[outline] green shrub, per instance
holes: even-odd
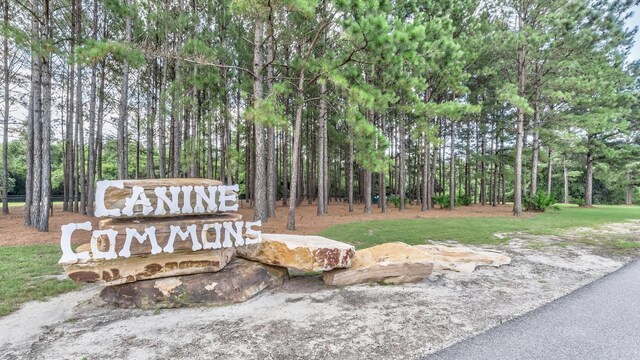
[[[455,204],[457,206],[468,206],[472,205],[473,201],[473,198],[470,196],[460,194],[456,197]]]
[[[586,202],[584,198],[582,197],[577,197],[579,198],[574,198],[570,199],[570,202],[579,206],[580,207],[582,207],[586,205]]]
[[[450,203],[450,199],[448,194],[443,194],[445,195],[437,195],[433,197],[433,200],[434,204],[439,205],[441,209],[445,208],[449,208]]]
[[[548,210],[560,210],[554,197],[544,193],[539,193],[532,197],[525,195],[524,199],[524,203],[527,211],[538,212],[544,212]]]
[[[439,205],[441,209],[450,207],[450,196],[448,193],[443,195],[437,195],[433,197],[434,204]],[[473,202],[473,198],[469,196],[463,195],[458,195],[455,199],[454,206],[470,206]]]
[[[394,196],[390,196],[387,201],[392,204],[394,205],[394,207],[398,208],[400,204],[400,200],[399,196],[392,195]],[[404,198],[405,206],[409,204],[409,201],[407,197]]]

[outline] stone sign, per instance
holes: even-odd
[[[133,180],[101,181],[97,183],[95,216],[107,218],[99,222],[98,229],[93,229],[91,222],[73,223],[62,226],[61,246],[63,254],[59,262],[73,280],[89,282],[102,281],[109,285],[119,284],[141,280],[218,271],[230,261],[237,247],[261,243],[261,222],[244,222],[241,215],[233,212],[238,210],[237,195],[239,185],[225,186],[218,181],[203,179],[164,179],[160,180]],[[71,239],[74,233],[84,232],[90,240],[88,246],[80,246],[75,253],[71,246]]]
[[[511,258],[495,253],[473,251],[469,249],[424,245],[412,246],[402,243],[388,243],[356,251],[352,245],[321,237],[290,234],[261,234],[261,221],[244,221],[238,212],[238,185],[227,186],[218,181],[203,179],[164,179],[160,180],[133,180],[101,181],[97,183],[95,216],[103,218],[96,229],[88,222],[63,225],[61,240],[62,256],[59,262],[73,281],[100,282],[106,285],[100,295],[103,300],[122,307],[165,308],[204,305],[221,305],[244,301],[265,290],[280,286],[288,277],[288,269],[314,273],[321,272],[325,284],[333,286],[351,285],[370,282],[381,282],[393,284],[424,281],[434,269],[471,271],[478,265],[500,266],[510,262]],[[74,250],[71,245],[72,235],[87,237],[88,241]]]

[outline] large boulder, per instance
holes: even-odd
[[[271,234],[263,234],[261,243],[237,248],[238,255],[245,258],[267,264],[296,269],[303,271],[327,271],[336,268],[349,268],[356,249],[350,245],[318,236]]]
[[[177,251],[173,253],[162,253],[154,255],[142,255],[126,258],[120,257],[112,260],[92,259],[62,266],[72,280],[80,282],[101,282],[107,285],[114,285],[144,280],[218,271],[225,267],[231,260],[235,252],[235,247],[212,250],[190,251]]]
[[[431,274],[433,267],[433,257],[427,253],[412,246],[399,242],[384,244],[361,250],[356,251],[351,267],[347,269],[336,269],[325,273],[323,279],[326,285],[348,285],[371,282],[380,282],[392,284],[419,282],[426,278]]]
[[[165,248],[171,236],[171,227],[179,226],[180,230],[187,231],[190,226],[196,226],[195,239],[196,243],[202,244],[205,239],[202,235],[206,233],[206,240],[210,242],[214,242],[216,238],[214,224],[232,223],[242,220],[242,214],[228,213],[224,214],[219,214],[199,216],[180,216],[169,218],[110,219],[104,219],[99,222],[99,230],[113,230],[117,232],[114,249],[119,255],[126,243],[127,231],[131,228],[140,234],[144,234],[147,228],[153,226],[156,242],[159,248]],[[133,239],[129,242],[128,247],[130,255],[138,255],[151,254],[153,248],[147,237],[143,242]],[[175,251],[182,250],[188,251],[192,249],[193,245],[194,237],[190,236],[187,240],[183,240],[174,234],[174,241],[172,246]],[[97,245],[99,251],[109,251],[110,243],[107,236],[103,235],[98,240]],[[202,230],[204,226],[208,226],[208,230],[202,233]]]
[[[433,256],[434,260],[434,270],[451,270],[461,272],[473,272],[477,266],[492,266],[497,267],[503,265],[510,264],[511,258],[500,253],[487,251],[478,251],[465,247],[452,247],[441,245],[417,245],[415,247]]]
[[[107,287],[102,290],[100,297],[104,300],[122,307],[134,307],[146,309],[189,307],[203,305],[217,306],[246,301],[262,291],[282,285],[287,276],[287,269],[263,264],[238,258],[234,258],[224,269],[215,273],[208,273],[142,281]]]

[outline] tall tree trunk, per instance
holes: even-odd
[[[628,205],[632,205],[633,201],[634,185],[632,181],[632,172],[631,170],[627,170],[626,177],[627,187],[626,185],[625,204]]]
[[[128,102],[129,80],[129,64],[125,60],[123,67],[123,72],[121,84],[121,95],[119,107],[118,125],[117,129],[118,153],[118,179],[127,179],[128,175],[127,172],[128,168],[126,152],[127,150],[126,136],[127,130]],[[131,19],[127,16],[125,20],[125,42],[129,43],[131,39]],[[125,6],[129,6],[129,0],[125,0]]]
[[[51,78],[50,65],[51,57],[48,50],[43,57],[42,62],[42,93],[43,99],[42,106],[43,110],[42,115],[42,166],[40,190],[41,195],[40,210],[40,217],[38,225],[39,231],[49,231],[49,211],[51,192],[51,159],[50,154],[51,132]],[[45,41],[50,41],[51,36],[49,0],[44,0],[43,18],[44,34]]]
[[[268,211],[267,209],[266,186],[266,172],[264,128],[261,121],[254,122],[255,142],[255,174],[253,191],[254,189],[254,221],[263,221],[267,220]],[[261,70],[263,66],[261,50],[261,45],[263,41],[263,21],[259,18],[255,21],[254,35],[253,72],[254,76],[253,89],[254,108],[258,109],[263,98],[263,91]],[[294,229],[296,225],[292,225]]]
[[[364,172],[364,180],[363,178],[364,186],[364,214],[372,214],[372,175],[370,171],[365,169]]]
[[[584,196],[585,200],[585,206],[592,206],[593,204],[593,169],[593,160],[592,139],[592,135],[588,135],[587,148],[586,164],[585,187],[585,192]]]
[[[135,179],[140,179],[140,154],[141,132],[140,106],[140,84],[138,81],[138,88],[136,92],[137,93],[136,110],[136,144],[135,167]]]
[[[276,169],[276,150],[275,127],[272,123],[267,129],[267,172],[266,191],[267,213],[267,217],[275,217],[276,213],[277,172]],[[272,13],[270,12],[269,17],[267,47],[267,83],[269,96],[276,96],[273,92],[274,73],[273,68],[273,63],[275,59],[275,43],[273,31]]]
[[[282,190],[283,188],[282,205],[287,207],[287,203],[288,197],[287,190],[289,186],[288,173],[289,165],[288,167],[289,156],[288,152],[289,134],[289,124],[287,119],[287,123],[284,124],[284,135],[283,133],[284,140],[282,146],[282,180]],[[290,111],[286,111],[287,116]],[[287,100],[287,109],[289,102]]]
[[[75,164],[74,159],[74,132],[75,86],[75,66],[72,62],[69,67],[69,86],[66,131],[64,185],[64,202],[63,209],[66,211],[73,211],[73,205],[75,201],[74,192],[75,187],[74,176],[74,168]],[[75,52],[75,30],[76,32],[74,9],[75,9],[75,0],[72,3],[71,26],[70,51],[70,55],[73,59]]]
[[[550,146],[548,149],[547,175],[547,195],[551,197],[552,183],[552,149]]]
[[[96,155],[95,142],[95,131],[96,109],[97,67],[95,63],[91,67],[90,90],[89,116],[88,147],[88,155],[87,204],[86,208],[90,216],[93,216],[93,205],[95,189],[95,181],[96,163],[95,159]],[[98,0],[93,0],[92,33],[93,40],[96,41],[98,32]]]
[[[158,130],[159,173],[159,178],[166,178],[166,171],[167,167],[166,160],[166,116],[167,112],[166,105],[166,99],[168,95],[167,91],[168,87],[168,59],[164,58],[162,61],[162,75],[160,87],[162,90],[160,94],[159,105]]]
[[[32,81],[34,85],[34,92],[31,100],[33,103],[33,145],[32,182],[30,187],[32,196],[30,204],[30,217],[31,227],[39,228],[41,199],[42,163],[42,85],[41,81],[42,61],[40,55],[34,54],[35,60],[34,72],[32,74]],[[34,18],[33,21],[35,23],[34,32],[37,39],[42,41],[40,25],[40,19]],[[40,7],[41,5],[38,0],[35,4],[34,12],[39,15],[41,11]]]
[[[325,97],[326,89],[325,81],[320,84],[320,92],[318,124],[319,129],[318,144],[319,154],[318,156],[320,163],[318,167],[318,194],[317,215],[322,216],[326,215],[326,207],[325,209],[326,201],[326,179],[325,172],[327,168],[325,163],[327,159],[325,155],[325,138],[327,135],[326,127],[327,123],[326,118],[326,101]]]
[[[451,119],[451,135],[450,140],[451,138],[450,151],[450,170],[449,193],[449,210],[453,210],[455,207],[455,141],[454,143],[455,137],[455,121]]]
[[[530,185],[529,198],[533,199],[537,192],[537,179],[538,173],[539,151],[539,138],[540,116],[541,109],[540,108],[540,74],[541,70],[539,62],[536,62],[535,67],[536,83],[534,105],[534,111],[533,124],[532,153]]]
[[[353,212],[353,191],[354,183],[353,185],[354,177],[354,147],[353,140],[354,139],[350,138],[349,143],[349,168],[348,173],[347,190],[348,194],[349,212]]]
[[[517,107],[516,132],[515,161],[514,188],[514,202],[513,213],[517,216],[521,215],[523,211],[522,206],[522,182],[523,178],[522,173],[522,158],[524,126],[524,110],[521,105]],[[525,91],[526,70],[525,63],[526,45],[522,44],[518,47],[517,58],[518,93],[518,95],[523,98],[526,96]],[[523,24],[522,16],[518,16],[518,28],[522,34]]]
[[[295,209],[297,204],[298,184],[300,180],[301,151],[300,147],[301,139],[302,115],[304,104],[304,80],[305,76],[304,67],[300,71],[296,100],[296,107],[294,124],[293,149],[292,169],[291,178],[289,209],[287,227],[288,230],[295,230]]]
[[[148,107],[146,127],[146,177],[149,179],[155,178],[154,153],[154,140],[155,136],[154,131],[154,127],[157,114],[157,93],[158,89],[157,72],[158,67],[156,59],[153,59],[151,81],[150,98],[148,101]]]
[[[2,193],[3,205],[2,214],[9,214],[8,197],[8,144],[9,122],[9,110],[10,106],[9,89],[9,79],[10,73],[9,69],[8,36],[3,36],[3,67],[5,83],[4,84],[4,105],[3,138],[3,163],[2,184],[3,191]],[[4,24],[8,29],[9,23],[9,1],[4,0]]]
[[[103,154],[103,132],[104,114],[105,92],[105,65],[104,60],[101,65],[99,85],[98,95],[99,97],[98,106],[98,110],[96,123],[96,157],[97,177],[98,181],[103,179],[102,167],[103,159],[102,152]]]
[[[398,120],[399,122],[398,127],[399,125],[399,143],[400,153],[399,170],[398,183],[399,201],[400,199],[399,208],[401,211],[405,209],[405,173],[406,165],[405,142],[405,120],[403,112]]]
[[[87,193],[85,164],[84,139],[84,129],[83,106],[82,81],[83,67],[78,63],[77,72],[78,81],[76,83],[76,122],[78,138],[78,153],[77,151],[79,169],[78,173],[79,177],[80,205],[79,211],[85,216],[87,213]],[[76,19],[75,23],[76,29],[75,33],[76,37],[76,43],[80,46],[82,37],[82,1],[76,1]]]
[[[563,179],[564,185],[563,187],[564,203],[567,204],[569,203],[569,187],[568,174],[567,163],[566,159],[564,160],[563,161]]]

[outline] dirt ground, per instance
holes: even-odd
[[[382,214],[374,204],[373,214],[363,214],[363,204],[355,204],[354,211],[349,213],[347,202],[333,202],[329,204],[328,215],[320,217],[316,215],[317,205],[308,205],[306,201],[296,210],[296,234],[315,234],[333,225],[350,222],[372,221],[385,219],[408,218],[432,218],[472,216],[477,217],[512,216],[512,205],[503,205],[495,207],[478,205],[458,208],[452,211],[440,209],[434,209],[433,211],[421,212],[419,206],[414,205],[401,212],[397,208],[389,207],[387,213]],[[91,221],[96,228],[99,219],[75,213],[63,212],[62,205],[54,205],[54,215],[50,219],[50,231],[46,233],[41,233],[24,225],[24,207],[11,207],[9,217],[0,216],[0,245],[55,244],[59,243],[61,232],[60,227],[67,223]],[[265,233],[291,233],[295,232],[286,230],[288,208],[280,205],[276,211],[276,217],[264,223],[261,230]],[[245,204],[239,210],[244,219],[253,219],[253,210]],[[76,239],[71,240],[77,244],[85,243],[87,238],[79,234]]]
[[[640,222],[611,225],[597,230],[581,229],[564,237],[548,237],[523,234],[502,234],[511,240],[500,248],[486,247],[510,255],[513,263],[499,268],[481,267],[472,273],[434,272],[425,282],[397,286],[363,285],[344,287],[325,287],[318,276],[295,276],[281,287],[264,293],[244,303],[222,307],[149,311],[119,309],[103,302],[97,296],[100,286],[92,286],[43,302],[27,303],[21,310],[0,319],[0,359],[38,358],[67,359],[181,359],[204,358],[227,359],[321,359],[332,358],[355,359],[417,359],[478,334],[567,294],[617,269],[639,256],[637,252],[606,251],[607,247],[589,246],[583,239],[594,245],[605,232],[603,241],[617,236],[640,243]]]

